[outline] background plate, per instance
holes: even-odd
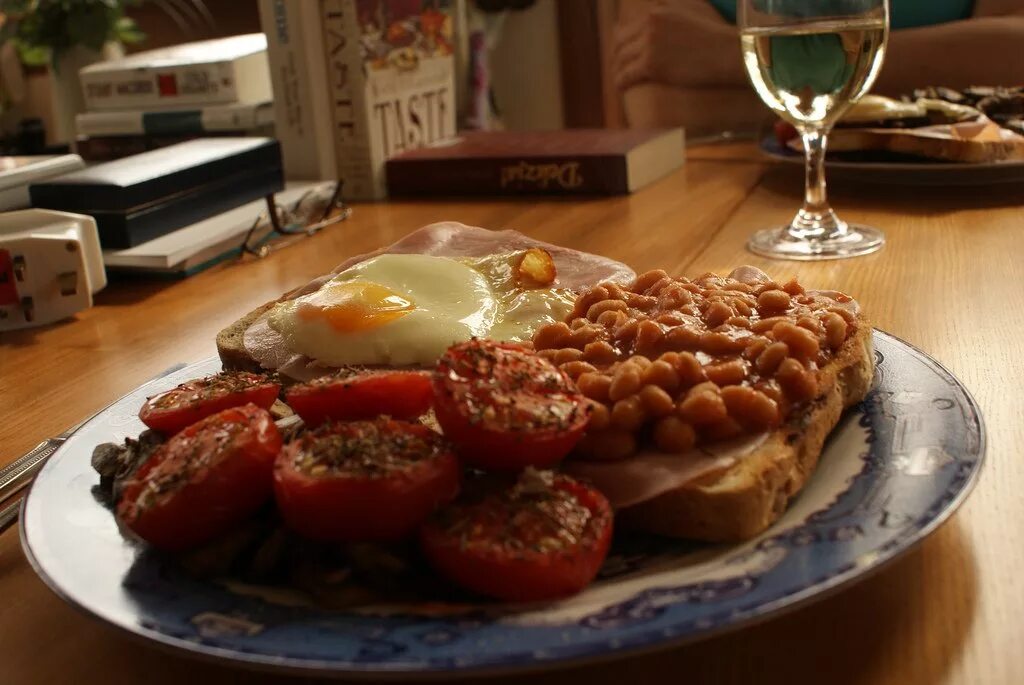
[[[827,443],[817,472],[780,521],[757,539],[733,546],[694,545],[656,538],[631,540],[606,562],[601,579],[577,597],[554,604],[499,608],[481,605],[443,616],[419,610],[400,614],[332,612],[308,607],[285,606],[234,593],[217,583],[190,580],[164,559],[122,539],[111,514],[90,492],[99,479],[88,464],[94,445],[135,435],[144,428],[135,415],[145,397],[220,368],[216,358],[201,362],[138,388],[85,425],[45,464],[25,502],[21,530],[23,546],[35,570],[56,593],[85,612],[134,635],[194,655],[255,667],[336,674],[446,676],[483,672],[510,672],[608,657],[700,638],[764,617],[816,597],[877,568],[932,532],[961,503],[978,473],[984,453],[984,432],[977,406],[964,387],[933,359],[885,333],[874,333],[878,368],[873,389],[863,403],[846,414]]]
[[[974,164],[933,162],[877,162],[841,161],[826,158],[826,171],[829,178],[850,180],[862,182],[914,186],[969,186],[1008,183],[1024,183],[1024,161],[991,162]],[[774,135],[763,137],[759,145],[762,152],[773,159],[803,166],[804,160],[802,155],[778,143]]]

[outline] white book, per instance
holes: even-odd
[[[168,108],[196,105],[261,102],[272,99],[266,38],[262,32],[184,44],[131,54],[123,58],[96,63],[82,68],[79,75],[86,105],[89,110]]]
[[[225,131],[251,131],[274,125],[274,110],[272,101],[265,102],[219,105],[198,108],[194,107],[152,110],[95,111],[79,113],[75,118],[77,135],[84,136],[186,135]]]
[[[206,265],[240,253],[243,240],[255,221],[266,209],[266,200],[256,200],[131,248],[117,250],[103,249],[103,260],[106,267],[171,273],[197,270]],[[301,196],[323,184],[310,182],[286,184],[286,189],[276,195],[276,201],[281,205],[292,206]],[[271,229],[266,226],[252,238],[251,244],[255,245],[269,234]]]
[[[23,156],[0,157],[0,212],[31,207],[29,187],[32,183],[52,178],[84,168],[85,164],[80,156],[76,154],[61,155]]]
[[[266,35],[274,100],[276,136],[281,144],[286,179],[336,179],[337,175],[331,115],[327,84],[327,70],[324,58],[322,31],[320,27],[320,0],[259,0],[260,21]]]

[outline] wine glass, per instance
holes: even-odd
[[[838,218],[827,202],[824,163],[827,135],[836,121],[871,88],[883,63],[889,28],[889,0],[739,0],[738,15],[743,62],[750,80],[762,101],[800,132],[805,151],[805,203],[789,225],[761,230],[749,239],[748,250],[767,257],[801,260],[833,259],[868,254],[881,248],[885,239],[882,231],[868,226],[849,224]]]

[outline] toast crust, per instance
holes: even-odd
[[[259,373],[265,371],[246,349],[244,345],[244,335],[249,326],[253,323],[264,313],[274,306],[278,301],[273,301],[261,305],[219,332],[216,337],[216,347],[225,371],[247,371]]]
[[[859,318],[857,332],[848,338],[834,360],[821,371],[820,386],[824,390],[810,407],[770,434],[760,447],[728,470],[687,484],[647,501],[616,512],[616,526],[674,537],[715,542],[742,541],[759,534],[778,519],[815,470],[826,438],[835,427],[845,409],[861,401],[869,390],[874,372],[874,357],[870,324]]]

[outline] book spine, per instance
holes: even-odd
[[[184,105],[229,103],[237,100],[237,91],[232,64],[226,61],[206,64],[141,69],[119,72],[82,73],[81,78],[85,104],[91,110],[128,109],[142,109],[148,107],[179,107]]]
[[[333,139],[339,180],[343,182],[345,197],[353,199],[376,199],[384,196],[383,185],[375,177],[367,106],[366,79],[360,51],[360,31],[355,0],[321,0],[321,22],[323,34],[323,58],[327,67],[327,82],[333,128]]]
[[[317,120],[325,114],[318,111],[316,97],[326,89],[326,83],[316,81],[309,67],[310,59],[323,60],[320,40],[310,41],[306,34],[304,17],[319,17],[320,0],[259,0],[260,21],[267,39],[273,99],[275,130],[281,145],[286,175],[291,179],[305,179],[328,178],[334,175],[334,152],[329,143],[329,130],[319,131]]]
[[[625,160],[622,156],[567,156],[559,158],[530,159],[526,158],[484,158],[445,160],[389,160],[385,166],[389,193],[395,195],[539,195],[624,194],[629,192]]]
[[[240,131],[254,129],[273,123],[269,104],[252,106],[218,107],[191,110],[86,112],[76,115],[76,131],[79,136],[179,135],[184,134],[201,134],[224,131]]]

